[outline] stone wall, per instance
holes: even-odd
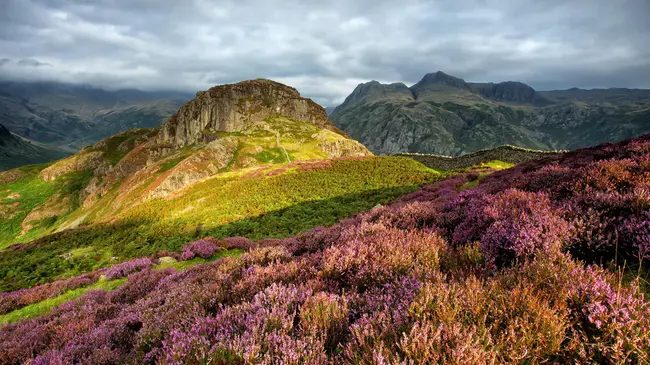
[[[479,151],[472,153],[455,157],[437,155],[423,154],[403,153],[398,155],[412,158],[431,168],[441,170],[451,170],[462,169],[485,162],[496,160],[517,164],[527,161],[557,155],[566,151],[545,151],[528,149],[506,145],[495,148]]]

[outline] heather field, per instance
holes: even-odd
[[[650,135],[637,139],[585,149],[522,164],[487,176],[477,172],[455,175],[328,227],[318,227],[290,237],[257,239],[220,235],[175,246],[175,252],[149,252],[107,268],[90,268],[81,276],[0,294],[0,313],[7,315],[68,292],[88,287],[81,296],[22,320],[12,320],[0,327],[1,364],[422,364],[650,363],[650,306],[647,281],[650,251]],[[3,257],[29,248],[24,244],[1,253]],[[35,257],[47,257],[47,251],[28,251]]]

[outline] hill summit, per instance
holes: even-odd
[[[274,81],[262,79],[256,79],[228,85],[217,86],[205,91],[201,91],[196,94],[196,98],[187,103],[162,126],[156,140],[159,143],[170,143],[177,147],[183,146],[200,142],[210,142],[210,136],[204,132],[210,130],[229,132],[240,132],[274,116],[281,115],[294,120],[298,120],[311,123],[320,128],[331,130],[343,135],[329,120],[325,110],[310,99],[303,98],[296,89]]]
[[[303,98],[296,89],[270,80],[253,80],[219,86],[197,93],[195,98],[184,105],[163,124],[154,129],[132,129],[105,139],[45,168],[37,168],[42,180],[74,186],[59,194],[55,194],[37,210],[42,209],[34,216],[40,220],[48,218],[56,221],[57,230],[76,227],[81,224],[113,219],[115,215],[152,198],[184,195],[182,190],[200,181],[223,174],[243,174],[271,169],[276,165],[308,160],[372,155],[362,144],[350,139],[330,122],[324,109],[310,99]],[[32,226],[29,222],[22,222],[23,229],[13,238],[23,240],[29,236]]]

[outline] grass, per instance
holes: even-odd
[[[102,289],[106,291],[110,291],[115,289],[127,281],[126,277],[121,279],[100,281],[94,284],[89,286],[68,291],[65,293],[55,297],[47,299],[37,303],[32,304],[3,315],[0,315],[0,325],[15,322],[22,319],[30,318],[40,316],[48,313],[56,307],[66,302],[81,296],[89,290],[95,290]]]
[[[158,269],[173,268],[179,271],[183,271],[193,266],[200,264],[208,263],[214,261],[221,258],[228,257],[238,258],[242,256],[246,251],[241,249],[232,249],[230,250],[223,250],[218,252],[210,258],[200,258],[200,257],[189,260],[166,263],[159,264],[154,266],[154,269]]]
[[[92,170],[73,172],[59,176],[55,181],[44,181],[39,174],[39,170],[33,170],[26,176],[12,183],[0,186],[0,208],[7,212],[11,211],[11,217],[0,217],[0,250],[16,242],[26,242],[52,232],[56,222],[61,220],[66,215],[80,206],[79,193],[88,183],[92,177]],[[32,210],[45,202],[57,193],[60,195],[59,200],[53,204],[66,204],[61,200],[65,197],[70,197],[70,202],[66,213],[62,216],[49,216],[36,222],[31,229],[21,234],[23,230],[23,222]],[[10,196],[17,196],[17,198],[10,198]]]
[[[488,168],[496,170],[501,170],[510,168],[514,166],[515,166],[515,164],[503,161],[497,160],[493,160],[491,161],[485,162],[478,166],[478,168]]]
[[[22,230],[22,222],[29,213],[37,206],[41,204],[51,197],[57,190],[54,184],[45,181],[37,174],[32,173],[12,183],[5,185],[0,188],[0,208],[12,216],[4,218],[0,218],[0,250],[15,242],[14,237],[18,236]],[[14,199],[9,198],[10,195],[19,196]],[[19,203],[16,208],[11,208],[15,203]]]
[[[40,302],[32,304],[0,316],[0,325],[15,322],[22,319],[37,317],[48,313],[54,308],[68,301],[72,300],[81,296],[88,291],[102,289],[106,291],[110,291],[114,290],[127,281],[127,277],[113,280],[101,280],[89,286],[70,290],[56,297],[46,299]],[[152,269],[159,270],[169,268],[173,268],[180,272],[194,266],[215,261],[221,258],[228,257],[238,258],[243,255],[246,251],[241,249],[232,249],[230,250],[222,250],[218,252],[210,258],[195,258],[191,260],[173,262],[156,265]],[[85,249],[75,251],[76,256],[84,254]]]

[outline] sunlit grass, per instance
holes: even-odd
[[[68,291],[65,293],[55,297],[46,299],[40,302],[32,304],[3,315],[0,315],[0,325],[17,321],[23,319],[40,316],[48,313],[56,307],[66,302],[81,296],[89,290],[95,290],[102,289],[106,291],[110,291],[116,289],[126,281],[126,278],[125,278],[108,281],[104,280],[89,286]]]

